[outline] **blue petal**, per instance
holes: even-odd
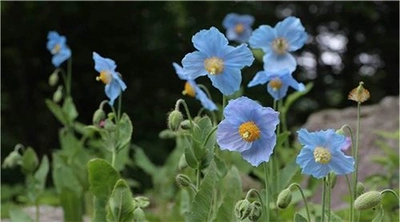
[[[330,164],[329,162],[329,167],[338,175],[344,175],[355,171],[354,164],[355,162],[353,158],[354,157],[346,156],[343,152],[339,151],[338,152],[332,153],[332,158]]]
[[[266,82],[270,80],[270,79],[265,71],[260,71],[258,72],[257,72],[253,79],[248,83],[247,87],[252,87],[259,84],[261,85],[266,83]]]
[[[282,77],[282,81],[286,84],[290,86],[296,90],[299,91],[303,91],[305,88],[304,84],[300,83],[295,80],[291,74],[287,74],[289,75],[286,75]]]
[[[63,48],[59,53],[55,54],[52,58],[52,63],[55,67],[59,67],[64,61],[68,60],[71,56],[71,50],[68,48]]]
[[[278,36],[285,38],[288,41],[289,45],[289,51],[294,51],[302,47],[305,43],[308,37],[306,31],[305,33],[305,29],[301,23],[300,19],[299,19],[295,17],[287,17],[287,18],[280,22],[275,26]]]
[[[280,70],[287,69],[291,73],[296,69],[297,63],[295,58],[289,53],[285,53],[281,55],[279,55],[273,52],[270,52],[265,54],[263,58],[264,66],[264,70],[270,72],[279,72]]]
[[[279,123],[279,112],[277,112],[271,108],[269,107],[261,107],[256,109],[257,111],[258,112],[253,112],[253,119],[255,123],[261,131],[262,135],[267,135],[265,136],[271,137],[276,134],[275,133],[276,127]]]
[[[126,85],[121,78],[118,73],[114,72],[111,72],[113,79],[118,83],[121,90],[124,91],[126,91],[124,90],[128,87]]]
[[[221,59],[223,60],[225,69],[226,68],[228,67],[232,68],[236,68],[241,69],[245,66],[249,66],[253,63],[254,59],[254,57],[252,51],[248,48],[246,44],[242,44],[236,47],[229,46],[225,47],[223,51],[222,52]]]
[[[225,119],[238,127],[239,127],[239,125],[245,122],[253,120],[253,118],[252,111],[255,110],[260,109],[262,106],[256,102],[248,98],[248,97],[243,96],[236,99],[232,100],[229,101],[227,106],[225,107],[223,112]]]
[[[232,125],[228,120],[224,119],[218,126],[217,133],[217,142],[222,150],[226,150],[242,152],[251,148],[251,143],[245,142],[239,134],[238,131],[238,126]]]
[[[105,93],[109,99],[110,100],[109,103],[111,105],[113,105],[115,99],[120,95],[121,91],[120,85],[117,81],[113,80],[110,83],[105,86]]]
[[[204,62],[207,58],[207,55],[202,52],[197,51],[190,53],[186,54],[184,58],[182,60],[183,69],[185,70],[186,74],[188,77],[188,79],[195,79],[200,76],[203,76],[208,74],[204,66]]]
[[[201,88],[196,85],[194,86],[196,93],[196,97],[201,103],[203,107],[211,111],[217,110],[218,109],[214,102],[211,101],[208,97],[203,91]]]
[[[188,77],[184,72],[183,68],[181,66],[174,62],[173,64],[174,70],[175,68],[176,73],[180,79],[184,80],[188,80]]]
[[[268,162],[271,155],[276,144],[276,136],[274,133],[272,137],[261,137],[257,140],[253,142],[252,147],[248,150],[241,152],[242,157],[248,162],[252,165],[257,167],[258,166],[263,162]]]
[[[246,26],[251,26],[254,22],[254,17],[250,15],[241,15],[234,13],[228,13],[224,19],[222,24],[225,29],[231,29],[235,27],[238,23],[240,23]]]
[[[192,41],[194,45],[195,48],[200,51],[205,53],[208,57],[215,56],[220,57],[220,49],[228,45],[228,41],[222,33],[218,31],[219,30],[214,27],[212,27],[208,30],[202,30],[197,33],[192,37]]]
[[[271,52],[271,44],[273,40],[277,38],[277,34],[275,30],[271,26],[267,25],[261,25],[258,29],[254,30],[249,40],[249,43],[252,48],[260,48],[266,53]]]
[[[230,95],[239,90],[240,88],[241,83],[242,79],[241,72],[239,69],[229,68],[231,67],[225,67],[223,72],[217,75],[208,75],[212,82],[213,86],[220,90],[223,95]]]
[[[281,87],[277,90],[274,90],[270,85],[269,83],[267,86],[267,90],[270,95],[277,101],[283,98],[287,95],[288,87],[289,86],[283,83]]]
[[[96,71],[100,72],[104,70],[111,72],[115,72],[116,66],[117,68],[115,61],[112,60],[108,58],[104,58],[100,56],[100,55],[95,52],[93,52],[93,59],[95,63],[95,67],[94,67]]]
[[[311,133],[306,130],[306,129],[303,128],[297,131],[298,135],[298,139],[302,145],[307,145],[311,147],[313,147],[313,149],[317,146],[321,146],[321,143],[324,141],[320,140],[320,139],[316,133]]]

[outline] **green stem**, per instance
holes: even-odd
[[[190,130],[193,131],[193,120],[191,116],[187,105],[185,101],[186,100],[180,99],[176,102],[175,106],[175,110],[179,110],[179,105],[181,104],[183,105],[187,116],[189,120],[191,126]]]
[[[114,167],[115,166],[116,154],[117,152],[115,148],[112,150],[112,157],[111,166]]]
[[[269,198],[270,194],[269,190],[268,181],[269,176],[268,169],[268,162],[265,162],[264,164],[265,180],[265,195],[266,193],[265,200],[265,208],[266,222],[268,222],[270,221],[269,214],[269,202],[270,204]]]
[[[311,222],[311,219],[310,212],[307,200],[302,189],[300,185],[296,183],[294,183],[290,185],[289,188],[289,189],[293,186],[297,187],[297,188],[301,194],[302,198],[306,208],[307,216],[309,222]]]
[[[326,181],[326,177],[324,177],[323,180],[323,184],[322,199],[322,207],[321,222],[324,222],[325,220],[325,210],[326,194],[326,188],[327,186]]]
[[[354,221],[354,197],[353,192],[354,192],[356,191],[352,191],[351,184],[350,180],[348,175],[346,175],[346,179],[348,187],[348,188],[350,195],[350,221]]]
[[[329,186],[327,188],[327,214],[328,222],[330,222],[331,214],[331,193],[332,187],[330,183],[331,183],[331,174],[328,174],[327,181],[327,182]]]
[[[391,189],[387,189],[383,190],[380,192],[382,196],[384,193],[390,193],[394,195],[397,199],[398,203],[398,206],[400,206],[399,197],[396,192],[395,192]]]
[[[200,172],[201,174],[200,169],[196,169],[196,190],[199,190],[201,176],[200,174]]]
[[[37,202],[36,200],[35,205],[35,221],[38,222],[40,221],[40,208],[38,203]]]

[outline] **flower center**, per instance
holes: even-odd
[[[315,162],[322,164],[328,164],[330,162],[331,158],[331,154],[329,150],[323,147],[317,146],[319,147],[316,147],[313,153],[314,154]]]
[[[282,86],[282,80],[281,82],[280,78],[276,78],[272,80],[269,82],[270,87],[275,91],[279,90]]]
[[[240,23],[239,23],[235,25],[234,29],[237,34],[239,34],[243,33],[244,29],[244,25]]]
[[[281,55],[287,52],[287,51],[289,47],[289,45],[287,41],[285,40],[287,39],[281,38],[276,38],[272,43],[272,47],[276,54]]]
[[[224,65],[223,61],[219,58],[215,57],[213,57],[206,59],[204,62],[205,69],[212,75],[216,75],[222,73],[224,69]]]
[[[102,81],[105,84],[109,84],[111,82],[112,78],[112,76],[108,71],[102,70],[100,73],[100,75],[96,77],[97,82],[98,81]]]
[[[55,55],[53,54],[58,54],[59,53],[61,49],[61,45],[60,44],[56,44],[52,50],[51,51],[52,54]]]
[[[252,142],[256,140],[260,137],[260,131],[253,121],[249,121],[244,123],[239,126],[239,133],[242,138],[247,142]]]
[[[187,95],[193,97],[195,97],[196,92],[195,91],[195,90],[188,81],[187,83],[186,81],[184,88],[184,90],[182,92],[183,95]]]

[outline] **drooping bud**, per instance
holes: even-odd
[[[190,179],[187,175],[183,174],[179,174],[175,177],[176,183],[179,185],[177,186],[184,187],[189,187],[192,183]]]
[[[63,87],[60,85],[54,93],[53,96],[53,101],[56,103],[60,102],[63,97],[63,91],[62,93]]]
[[[356,101],[354,102],[362,103],[366,101],[370,98],[370,94],[368,90],[363,87],[364,82],[360,82],[358,87],[351,90],[348,96],[348,99],[351,100]]]
[[[363,194],[356,198],[355,202],[354,200],[354,205],[355,209],[360,210],[365,210],[373,208],[377,206],[381,203],[382,199],[382,196],[380,192],[376,191],[370,191]]]
[[[137,206],[141,208],[145,208],[145,207],[149,206],[150,202],[149,198],[144,196],[137,196],[139,197],[135,197],[134,199],[136,202]]]
[[[180,127],[185,130],[189,130],[192,126],[190,122],[190,120],[186,120],[188,119],[184,120],[180,123]],[[194,124],[193,122],[192,124]]]
[[[22,157],[20,153],[16,150],[14,150],[5,158],[3,164],[2,163],[2,168],[12,168],[20,164],[21,164]]]
[[[365,193],[365,188],[363,183],[359,182],[357,182],[356,187],[356,197],[357,197]]]
[[[178,164],[178,169],[181,171],[185,169],[186,167],[187,169],[188,164],[186,160],[185,154],[183,153],[180,158]]]
[[[288,208],[287,207],[291,202],[292,198],[292,194],[290,189],[289,188],[285,188],[287,189],[282,190],[279,194],[277,198],[277,206],[282,209]]]
[[[183,120],[183,114],[178,110],[173,110],[173,111],[169,113],[168,118],[168,125],[169,129],[174,130],[172,131],[177,131],[179,128],[180,124]]]
[[[55,70],[49,77],[48,82],[50,86],[54,86],[58,83],[59,77],[58,70]]]
[[[256,221],[261,217],[262,213],[262,207],[260,202],[256,201],[255,201],[250,204],[250,208],[251,210],[248,216],[248,219],[250,219],[250,221]]]
[[[98,126],[100,126],[100,122],[105,119],[106,114],[105,113],[103,109],[98,109],[94,112],[92,120],[93,125]]]
[[[250,202],[246,199],[242,200],[239,200],[235,205],[234,211],[235,213],[236,218],[240,220],[243,220],[248,217],[251,211],[250,204]]]

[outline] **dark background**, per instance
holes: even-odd
[[[183,81],[177,77],[172,66],[172,62],[180,62],[186,53],[194,51],[191,38],[197,31],[214,26],[224,33],[222,21],[227,13],[252,14],[255,18],[254,30],[264,23],[272,26],[289,15],[299,17],[310,37],[308,43],[294,54],[299,58],[299,65],[294,74],[296,79],[305,83],[314,82],[314,89],[292,107],[288,121],[291,126],[300,126],[310,113],[327,108],[341,108],[355,104],[347,100],[347,93],[362,80],[371,93],[369,104],[378,103],[385,95],[399,95],[399,2],[393,2],[211,2],[5,2],[1,1],[1,155],[2,161],[17,143],[34,147],[40,155],[49,154],[58,147],[58,131],[60,125],[47,108],[43,100],[51,98],[55,88],[47,85],[48,77],[54,70],[50,53],[46,50],[47,32],[54,30],[67,37],[67,43],[72,51],[73,65],[72,94],[79,113],[78,121],[90,125],[93,113],[105,97],[103,84],[94,80],[97,75],[91,53],[96,50],[101,56],[115,60],[128,88],[123,94],[123,109],[132,119],[134,127],[132,142],[141,146],[155,163],[161,164],[174,146],[173,141],[160,140],[157,133],[166,128],[166,113],[172,109],[177,99],[182,98]],[[262,86],[244,89],[247,96],[262,101],[264,105],[272,104],[270,97]],[[262,63],[256,60],[251,67],[244,69],[242,85],[246,85],[262,67]],[[1,183],[10,183],[22,180],[17,174],[8,170],[2,173]],[[222,97],[218,90],[212,87],[207,77],[197,80],[208,86],[216,102],[221,103]],[[184,97],[194,112],[200,108],[200,103],[194,99]],[[66,63],[61,66],[66,68]]]

